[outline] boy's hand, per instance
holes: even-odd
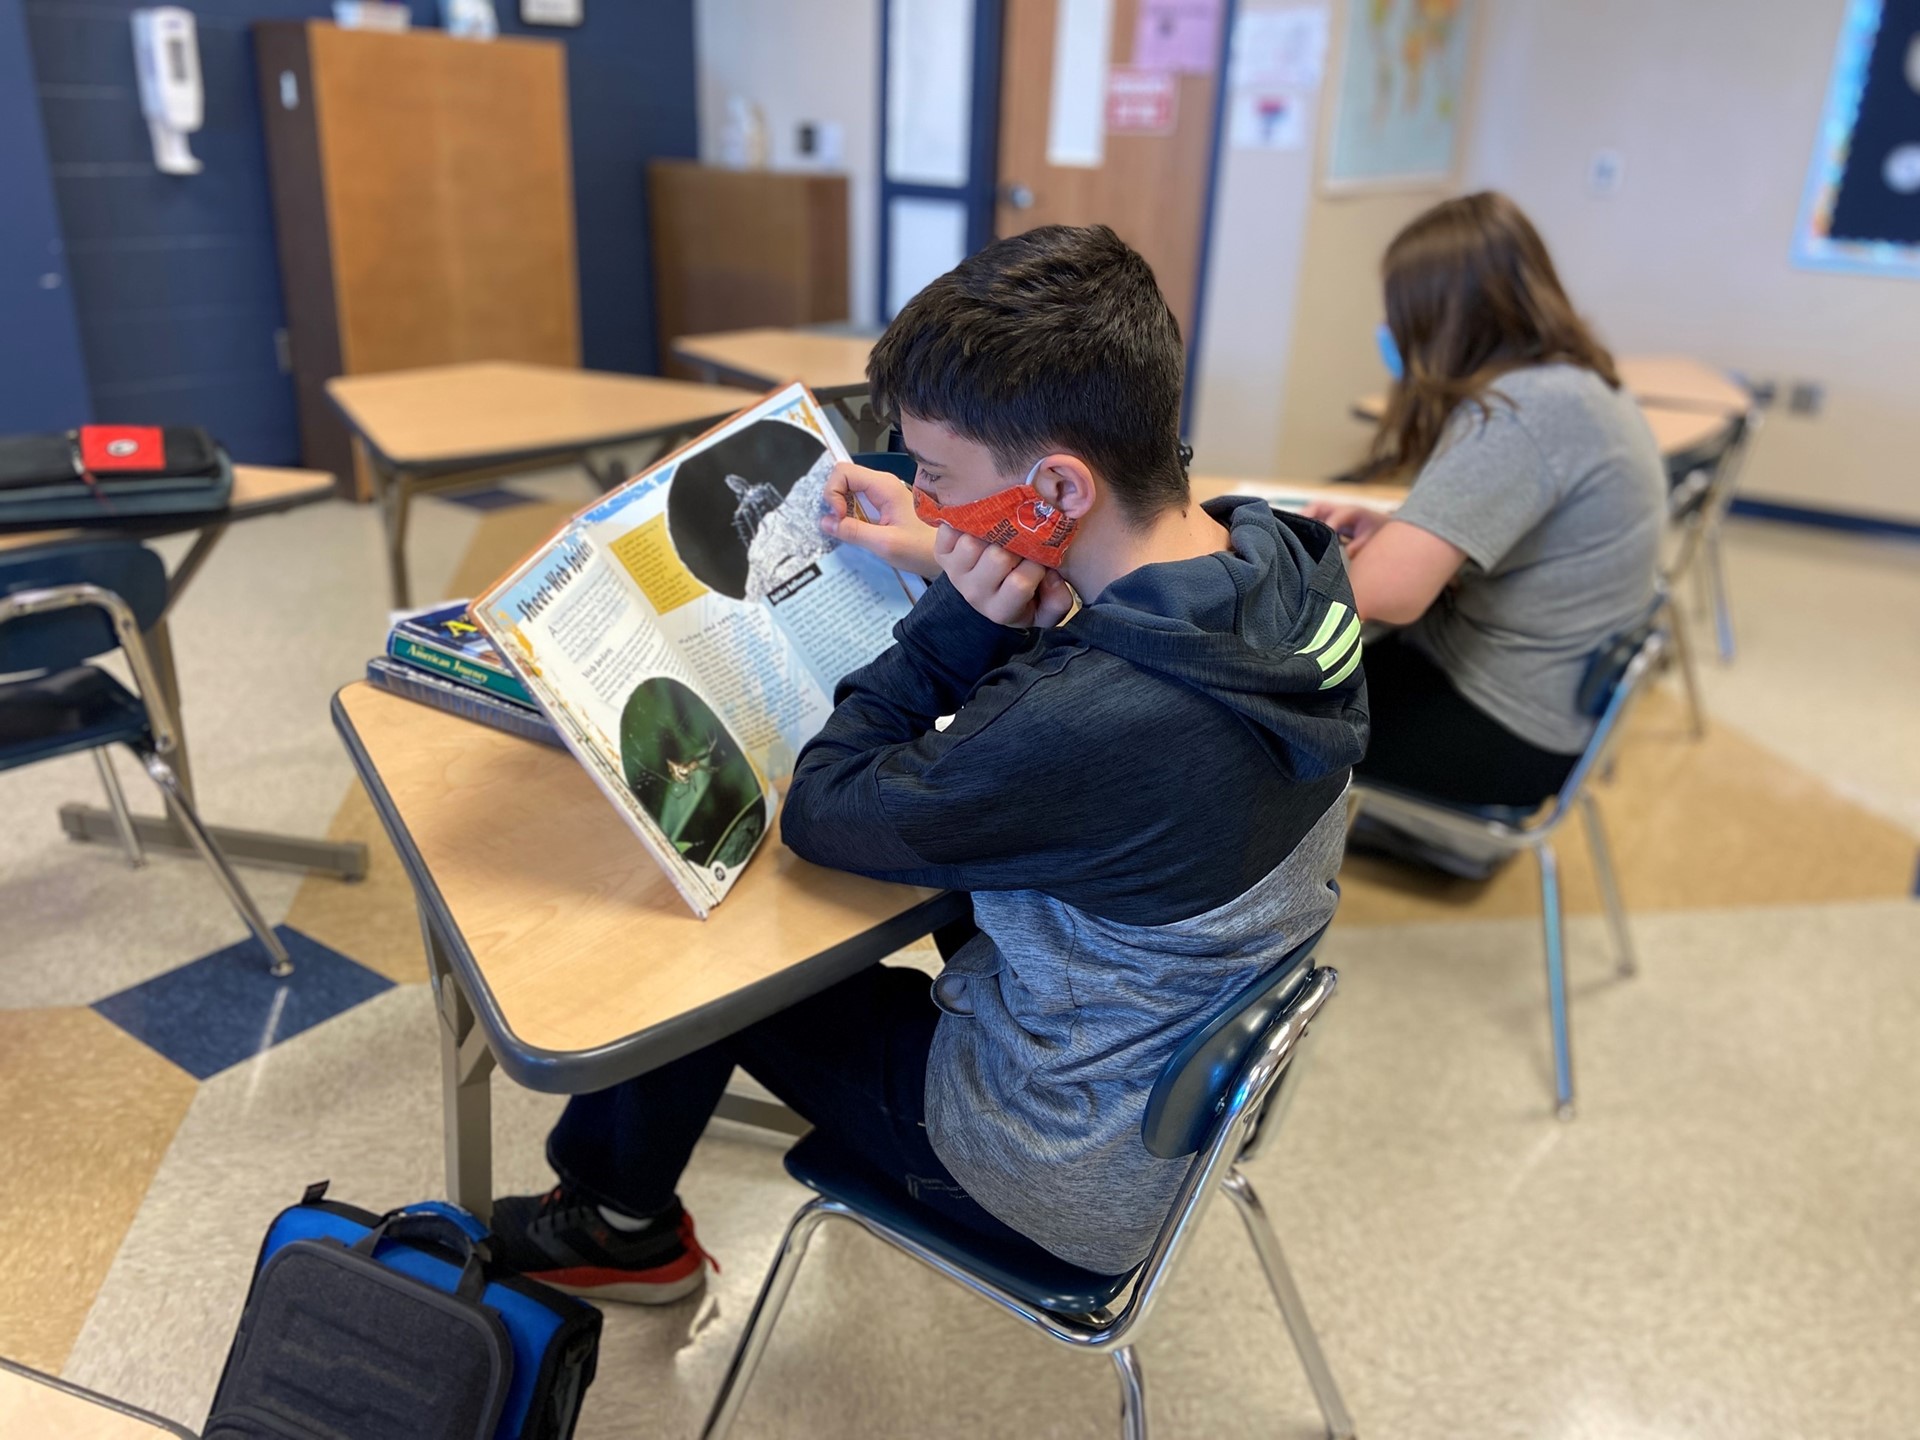
[[[1306,506],[1302,512],[1305,516],[1325,523],[1337,533],[1345,543],[1345,550],[1349,558],[1358,554],[1385,523],[1393,517],[1370,506],[1317,501]]]
[[[1052,627],[1065,618],[1073,606],[1072,590],[1058,572],[944,524],[938,527],[933,545],[940,569],[974,610],[995,623],[1012,628]]]
[[[870,552],[896,568],[931,580],[941,572],[934,550],[934,529],[919,519],[914,509],[911,489],[893,474],[840,461],[831,472],[824,492],[828,511],[819,522],[823,534]],[[861,508],[874,519],[861,519]]]

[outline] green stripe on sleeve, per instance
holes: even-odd
[[[1359,665],[1362,658],[1362,645],[1356,644],[1350,657],[1339,669],[1321,682],[1319,688],[1323,690],[1334,688],[1348,678]]]
[[[1317,659],[1318,666],[1323,670],[1329,670],[1345,657],[1350,647],[1359,644],[1362,625],[1356,614],[1336,640]]]
[[[1313,639],[1295,654],[1305,655],[1316,651],[1330,639],[1348,610],[1342,602],[1332,602],[1328,612]]]

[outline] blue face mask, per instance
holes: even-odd
[[[1382,321],[1376,329],[1376,338],[1379,354],[1383,364],[1393,380],[1399,382],[1404,376],[1404,365],[1389,325]]]

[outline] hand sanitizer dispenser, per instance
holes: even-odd
[[[202,171],[202,163],[192,155],[187,136],[202,126],[204,102],[194,14],[179,6],[164,6],[133,11],[131,16],[141,107],[148,121],[157,169],[168,174],[193,174]]]

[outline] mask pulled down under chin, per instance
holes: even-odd
[[[1051,568],[1059,567],[1077,530],[1077,522],[1043,500],[1032,484],[1020,484],[966,504],[942,506],[916,486],[913,499],[917,516],[930,525],[946,524],[958,530],[1004,548],[1018,556]]]

